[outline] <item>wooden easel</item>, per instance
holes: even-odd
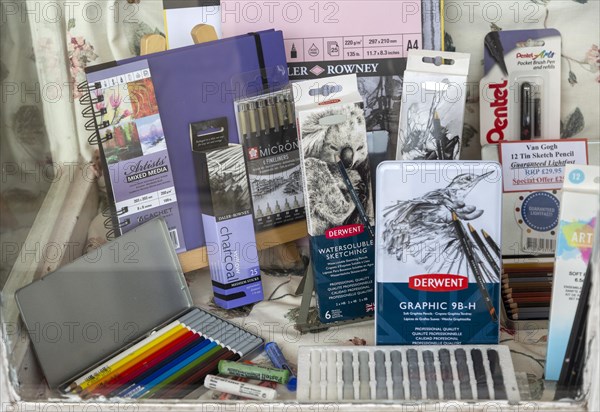
[[[146,55],[167,50],[167,42],[165,37],[160,34],[149,34],[142,37],[140,44],[141,55]],[[213,26],[205,24],[198,24],[191,30],[191,36],[195,44],[200,44],[218,39],[216,31]]]

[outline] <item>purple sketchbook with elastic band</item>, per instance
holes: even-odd
[[[108,72],[121,69],[132,63],[145,61],[150,72],[167,149],[176,196],[176,203],[183,233],[178,236],[177,252],[191,250],[205,245],[205,241],[196,174],[194,168],[190,143],[190,124],[226,117],[228,125],[227,130],[229,142],[239,143],[234,111],[234,100],[264,92],[268,90],[280,88],[288,82],[287,67],[283,39],[281,31],[268,30],[249,34],[100,65],[86,69],[89,90]],[[114,199],[111,199],[113,220],[116,234],[127,232],[127,226],[120,224]],[[98,130],[100,126],[96,120],[94,133],[90,139],[91,143],[104,142]],[[106,185],[123,185],[123,180],[116,181],[108,172],[104,157],[105,176],[110,176]],[[90,106],[94,111],[94,94]],[[107,191],[112,194],[110,186]]]

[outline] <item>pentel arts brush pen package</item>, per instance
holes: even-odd
[[[324,323],[352,320],[372,315],[374,311],[374,256],[373,203],[363,103],[357,87],[356,74],[317,80],[306,81],[293,84],[299,134],[301,167],[303,180],[312,269],[315,277],[315,287],[320,320]]]
[[[263,294],[248,184],[242,145],[228,143],[227,118],[191,123],[191,143],[200,199],[204,232],[207,243],[207,252],[214,293],[215,304],[226,309],[230,309],[258,302],[263,299]]]
[[[475,161],[390,161],[380,164],[377,171],[376,234],[376,304],[375,327],[377,344],[421,345],[426,344],[496,344],[499,339],[499,327],[501,258],[499,246],[501,242],[501,172],[499,163]]]
[[[156,218],[138,226],[117,239],[105,244],[90,254],[83,256],[17,291],[15,298],[38,360],[50,388],[86,399],[94,397],[139,399],[160,398],[180,398],[199,387],[208,374],[217,373],[220,360],[235,361],[256,354],[264,344],[264,339],[194,306],[164,218]],[[39,336],[39,330],[52,330],[52,335]]]
[[[455,160],[460,158],[460,150],[462,142],[463,122],[467,92],[466,83],[470,59],[470,54],[420,50],[410,50],[404,78],[396,160]]]
[[[480,109],[481,141],[482,146],[507,141],[545,139],[558,139],[561,135],[560,115],[561,103],[561,35],[556,29],[537,29],[535,30],[493,31],[487,34],[484,41],[484,76],[480,83]]]
[[[287,88],[282,90],[235,101],[235,110],[239,136],[244,152],[254,215],[254,224],[257,231],[262,230],[305,219],[304,198],[302,189],[297,130],[295,120],[293,99],[291,89]]]

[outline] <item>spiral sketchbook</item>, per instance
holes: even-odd
[[[205,245],[197,180],[190,147],[189,132],[191,124],[221,118],[227,118],[229,142],[238,143],[239,139],[235,123],[234,100],[280,87],[288,82],[286,61],[282,33],[273,29],[86,68],[87,82],[79,87],[86,92],[81,102],[87,106],[82,115],[90,120],[85,125],[92,133],[89,139],[90,144],[98,144],[106,177],[110,208],[106,213],[106,227],[117,237],[146,221],[158,216],[165,217],[177,253],[198,248]]]

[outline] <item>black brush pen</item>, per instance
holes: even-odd
[[[471,236],[494,271],[500,276],[500,270],[499,266],[491,254],[481,238],[473,226],[470,223],[467,225]]]
[[[348,175],[345,167],[342,160],[340,158],[337,164],[341,174],[344,182],[355,205],[357,209],[359,216],[365,227],[368,231],[371,237],[375,238],[375,234],[369,222],[369,220],[365,210],[352,184]]]
[[[464,229],[455,212],[452,212],[452,218],[456,233],[465,254],[468,263],[474,275],[474,277],[493,321],[497,322],[498,319],[495,308],[483,281],[483,277],[479,267],[476,262],[474,254]]]
[[[520,133],[521,135],[520,140],[531,140],[535,133],[534,128],[539,122],[537,119],[537,112],[535,102],[535,86],[529,82],[524,82],[521,86],[520,93],[521,115]]]

